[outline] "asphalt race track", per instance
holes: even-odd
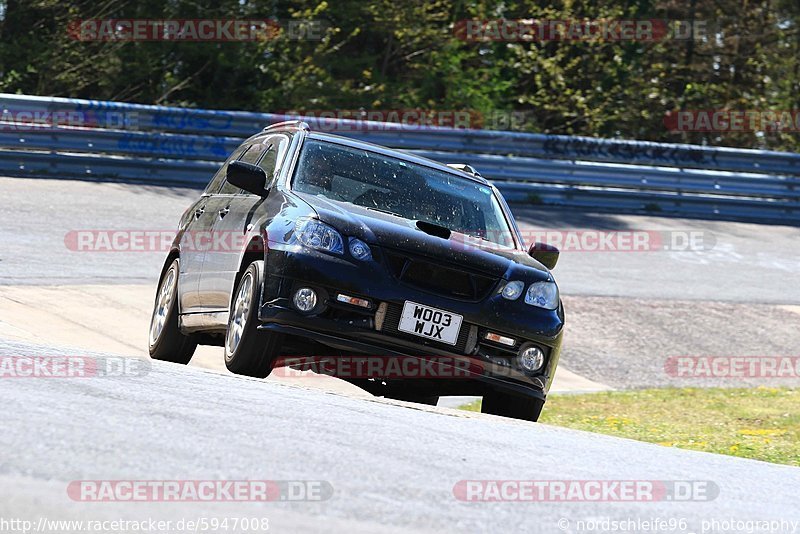
[[[703,385],[702,380],[678,381],[664,373],[664,363],[672,356],[700,356],[793,355],[800,342],[797,325],[800,317],[800,228],[645,216],[595,214],[570,211],[513,209],[524,234],[532,237],[534,230],[565,233],[577,229],[605,232],[646,231],[666,236],[700,234],[703,245],[696,250],[656,250],[641,252],[564,251],[555,272],[567,310],[567,334],[555,388],[564,391],[592,391],[611,387],[619,389],[671,385]],[[156,279],[166,252],[80,252],[69,249],[67,235],[77,230],[174,231],[179,216],[199,193],[197,189],[83,181],[0,178],[0,195],[14,208],[0,213],[0,337],[29,341],[41,339],[40,322],[48,323],[49,342],[142,357]],[[218,349],[201,347],[192,365],[223,370]]]
[[[638,520],[632,532],[647,532],[641,521],[686,521],[675,532],[725,532],[724,521],[800,521],[796,491],[800,469],[681,450],[449,409],[376,399],[332,379],[254,380],[228,374],[218,348],[202,348],[188,368],[146,360],[145,327],[163,252],[79,252],[71,250],[64,238],[75,230],[171,230],[198,190],[98,182],[0,178],[0,196],[12,207],[0,213],[0,355],[134,357],[144,366],[138,376],[2,380],[0,392],[5,417],[0,439],[0,517],[31,520],[174,519],[268,517],[271,531],[427,532],[519,530],[544,533],[601,531],[579,521]],[[663,218],[516,209],[523,231],[539,229],[645,230],[663,232],[700,232],[709,246],[701,250],[654,250],[646,252],[564,252],[555,271],[567,308],[563,380],[562,392],[681,384],[664,373],[664,360],[674,355],[797,355],[800,314],[800,228]],[[325,501],[247,503],[75,502],[67,492],[70,482],[84,480],[242,480],[323,481],[333,492]],[[687,482],[713,489],[710,495],[632,502],[465,502],[457,497],[463,480],[649,481],[664,485]],[[720,528],[709,531],[703,521],[717,521]]]
[[[697,251],[669,250],[639,253],[625,252],[577,252],[563,255],[555,271],[563,293],[569,295],[682,300],[709,300],[745,303],[795,304],[800,303],[800,286],[792,280],[800,271],[800,229],[792,227],[644,216],[583,213],[579,211],[512,207],[524,235],[532,235],[532,229],[549,230],[587,229],[607,231],[639,230],[673,232],[698,232],[703,236],[702,249]],[[199,190],[189,188],[63,180],[0,178],[0,195],[13,209],[0,214],[2,245],[0,280],[1,284],[155,283],[164,255],[147,253],[70,253],[65,244],[65,235],[72,230],[175,230],[179,216],[199,194]]]
[[[686,520],[687,532],[700,532],[704,521],[800,520],[794,488],[800,483],[800,469],[669,448],[477,414],[404,403],[356,398],[156,362],[141,377],[37,380],[8,380],[0,390],[0,401],[6,410],[0,468],[0,515],[50,519],[153,518],[178,520],[202,517],[268,517],[272,531],[423,532],[577,532],[579,520]],[[215,480],[322,480],[333,488],[331,499],[320,502],[219,503],[73,502],[65,490],[73,480]],[[691,502],[465,502],[456,498],[453,489],[461,480],[582,480],[697,481],[713,488]],[[55,348],[16,343],[2,348],[6,354],[60,352]]]

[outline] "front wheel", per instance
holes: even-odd
[[[231,373],[264,379],[269,375],[279,354],[282,338],[278,334],[258,330],[259,323],[258,318],[261,290],[264,284],[264,260],[259,260],[250,264],[238,283],[231,304],[225,343],[225,365]]]
[[[178,326],[178,304],[177,291],[179,271],[179,259],[177,257],[162,275],[156,296],[149,331],[149,355],[154,359],[187,365],[192,357],[197,345],[194,336],[182,334]]]
[[[544,401],[533,397],[520,396],[496,391],[492,391],[483,396],[481,411],[483,413],[536,422],[538,420],[544,405]]]

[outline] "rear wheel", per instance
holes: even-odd
[[[188,364],[192,357],[197,345],[196,339],[192,336],[181,333],[178,326],[178,314],[177,291],[179,271],[179,259],[175,258],[161,278],[155,299],[149,332],[149,354],[153,359],[182,364]]]
[[[279,334],[258,330],[259,323],[258,316],[261,292],[264,282],[264,260],[259,260],[250,264],[237,285],[231,305],[225,343],[225,364],[230,371],[236,374],[260,378],[264,378],[269,375],[278,356],[282,340]]]
[[[483,396],[481,412],[489,414],[530,421],[538,421],[541,412],[544,405],[544,401],[537,398],[504,393],[496,391],[492,391]]]

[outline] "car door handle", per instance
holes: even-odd
[[[225,207],[227,208],[220,209],[218,212],[220,218],[223,218],[229,213],[230,209],[229,207]]]
[[[205,206],[202,206],[194,211],[194,213],[195,219],[199,219],[203,214],[205,209]]]

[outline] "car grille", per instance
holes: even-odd
[[[467,323],[462,323],[456,344],[452,345],[431,340],[405,332],[399,331],[398,327],[402,312],[402,305],[390,303],[387,306],[385,318],[382,326],[381,331],[395,336],[411,340],[422,345],[446,349],[446,350],[460,354],[466,354],[466,349],[470,335],[470,330],[475,327]],[[473,347],[475,342],[473,339]]]
[[[469,301],[480,301],[487,297],[498,282],[497,278],[445,266],[394,251],[386,251],[387,261],[394,277],[403,283],[420,289],[452,298]]]

